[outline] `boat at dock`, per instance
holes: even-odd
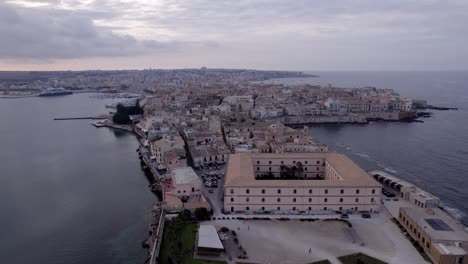
[[[98,128],[100,127],[104,127],[106,126],[106,122],[104,121],[99,120],[101,121],[92,122],[91,124],[94,126]]]
[[[68,95],[73,94],[73,92],[69,90],[62,88],[49,88],[46,90],[41,92],[38,96],[43,97],[57,96]]]

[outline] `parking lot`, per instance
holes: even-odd
[[[212,207],[214,215],[220,215],[222,211],[223,205],[223,192],[224,178],[226,167],[225,165],[217,165],[212,167],[197,169],[195,171],[202,181],[202,191],[204,195],[207,199]]]
[[[231,234],[227,240],[223,240],[228,256],[235,260],[240,256],[239,245],[246,252],[247,260],[256,263],[307,263],[327,259],[334,264],[342,263],[336,257],[361,252],[379,258],[391,264],[409,263],[414,264],[427,264],[421,256],[391,220],[391,215],[384,211],[379,214],[373,215],[371,219],[366,219],[359,216],[349,218],[352,228],[348,227],[345,222],[333,220],[329,221],[320,220],[310,221],[291,220],[287,221],[273,220],[227,220],[216,220],[207,222],[203,224],[213,224],[218,230],[225,227],[236,232],[237,243],[230,243],[235,240]]]

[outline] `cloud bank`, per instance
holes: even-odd
[[[286,1],[281,0],[229,1],[193,0],[188,1],[168,0],[18,0],[0,1],[0,67],[2,59],[19,63],[32,60],[48,63],[73,59],[79,63],[79,59],[116,58],[126,58],[129,63],[135,64],[136,58],[151,57],[153,61],[165,61],[163,67],[203,65],[210,66],[296,69],[468,69],[468,2],[463,0],[445,1],[390,0],[386,1],[363,0],[359,1],[348,0]]]

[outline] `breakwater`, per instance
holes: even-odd
[[[106,117],[67,117],[63,118],[55,118],[53,119],[57,121],[72,120],[99,120],[106,119]]]

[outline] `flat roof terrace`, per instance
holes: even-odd
[[[197,247],[202,248],[221,250],[224,250],[224,247],[222,243],[214,226],[212,225],[200,225],[199,227],[198,240]]]
[[[191,167],[185,166],[187,167],[182,167],[174,168],[173,171],[173,180],[176,185],[188,184],[195,181],[196,181],[200,180],[194,171]]]
[[[365,171],[343,154],[329,152],[327,153],[240,153],[230,155],[227,167],[225,179],[225,187],[249,187],[253,186],[278,187],[334,187],[375,187],[379,188],[382,186]],[[324,159],[340,176],[341,180],[332,179],[316,180],[312,179],[296,180],[288,180],[284,179],[272,180],[257,180],[255,176],[253,160],[260,160],[271,160],[275,159],[282,160],[299,159],[304,160],[311,159]]]
[[[468,233],[464,229],[464,228],[461,224],[457,222],[448,215],[438,208],[434,208],[428,209],[416,207],[402,207],[401,209],[405,211],[409,217],[410,217],[432,238],[433,242],[446,241],[468,241]]]

